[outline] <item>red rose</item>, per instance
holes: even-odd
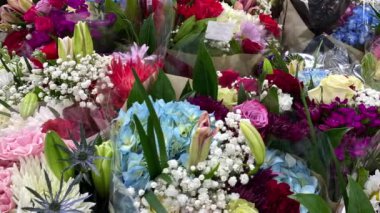
[[[4,41],[3,45],[6,46],[10,54],[11,53],[14,51],[17,53],[21,53],[20,52],[25,50],[25,44],[26,46],[25,38],[28,33],[28,31],[26,30],[22,30],[18,31],[14,31],[8,34]]]
[[[49,0],[49,3],[54,7],[57,9],[61,9],[66,5],[67,1],[68,0]]]
[[[218,79],[219,83],[220,86],[225,87],[231,88],[233,83],[238,80],[239,76],[239,73],[231,69],[220,72],[223,75]]]
[[[23,19],[28,23],[33,23],[35,21],[36,17],[38,17],[37,11],[34,5],[33,7],[32,7],[27,11],[26,12],[23,16]]]
[[[278,87],[285,93],[291,94],[296,100],[300,100],[300,85],[302,86],[298,80],[290,74],[280,70],[274,70],[273,74],[267,75],[266,78],[269,82],[270,85],[275,85]]]
[[[37,31],[46,32],[51,32],[53,29],[53,23],[51,19],[47,17],[36,17],[35,20],[35,27]]]
[[[183,1],[179,2],[177,8],[177,13],[187,18],[191,17],[191,16],[195,15],[196,19],[199,20],[207,18],[213,18],[218,16],[223,12],[223,8],[221,4],[218,0],[194,0],[194,2],[190,5],[187,3]]]
[[[244,53],[252,54],[256,54],[262,51],[260,50],[263,50],[263,47],[259,44],[250,40],[251,39],[243,39],[242,44],[242,46]]]
[[[260,14],[259,16],[260,22],[264,25],[266,29],[272,33],[275,37],[279,37],[281,33],[281,30],[277,22],[273,19],[272,19],[270,15]]]
[[[76,139],[80,138],[79,137],[79,131],[77,131],[79,126],[78,126],[73,122],[65,119],[59,118],[55,118],[57,119],[51,119],[46,122],[42,125],[42,132],[45,133],[49,131],[54,131],[62,138],[67,140],[71,139],[71,135]]]
[[[58,52],[57,45],[55,41],[52,42],[40,48],[41,51],[46,55],[46,59],[51,60],[57,59],[58,57]]]
[[[244,78],[239,78],[236,85],[235,86],[236,89],[239,90],[241,83],[244,87],[245,91],[252,92],[257,92],[258,88],[258,84],[256,79],[252,78],[247,78],[248,77]]]

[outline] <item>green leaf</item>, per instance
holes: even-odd
[[[243,52],[241,45],[237,40],[234,39],[230,41],[230,50],[231,54],[239,54]]]
[[[356,182],[350,177],[349,178],[348,186],[349,202],[348,209],[346,209],[347,213],[374,213],[374,210],[367,196],[364,192],[360,185]]]
[[[139,38],[140,45],[146,44],[149,48],[148,50],[148,54],[152,54],[156,49],[157,48],[156,39],[155,25],[154,24],[153,14],[146,19],[144,21],[141,27]]]
[[[135,102],[142,103],[144,102],[144,98],[141,95],[137,85],[135,84],[134,84],[130,93],[127,100],[127,106],[126,104],[127,109],[131,107]]]
[[[166,209],[165,208],[161,203],[157,197],[152,191],[147,191],[144,196],[147,201],[148,202],[150,207],[157,213],[167,213]]]
[[[116,21],[113,26],[113,30],[118,33],[120,32],[125,34],[131,40],[135,42],[139,43],[139,39],[136,33],[132,24],[125,14],[123,10],[121,10],[120,6],[112,0],[105,0],[104,7],[106,13],[114,13],[117,17]]]
[[[140,138],[140,142],[142,146],[143,152],[144,157],[146,161],[148,170],[150,175],[150,178],[153,179],[160,175],[162,171],[158,155],[155,141],[155,137],[147,134],[146,133],[140,121],[136,115],[132,115]],[[151,117],[151,115],[148,120],[148,132],[150,128],[150,130],[153,131],[153,125]]]
[[[205,179],[212,179],[217,171],[220,165],[220,163],[218,163],[217,166],[214,167],[210,172],[205,175]]]
[[[182,51],[188,53],[193,53],[195,54],[199,48],[198,47],[200,42],[203,42],[203,33],[199,32],[193,32],[185,36],[180,40],[176,43],[174,44],[173,49],[175,50]]]
[[[173,41],[174,42],[176,43],[177,42],[183,38],[187,35],[191,33],[192,30],[195,25],[196,21],[195,16],[191,16],[191,17],[187,19],[183,22],[176,35],[174,36]]]
[[[248,101],[248,96],[246,92],[243,84],[241,82],[238,92],[238,104],[240,104],[246,101],[247,99]]]
[[[0,105],[4,106],[5,108],[12,112],[19,112],[16,110],[11,106],[4,101],[0,99]]]
[[[135,0],[126,0],[126,4],[127,4],[125,9],[125,13],[124,13],[128,19],[137,24],[139,19],[140,19],[140,8],[139,1]]]
[[[340,128],[330,129],[326,131],[325,132],[330,142],[333,146],[335,148],[337,148],[341,142],[341,141],[345,134],[351,130],[351,128],[346,128],[346,127],[344,128]]]
[[[274,68],[279,69],[285,72],[289,73],[289,71],[286,63],[283,59],[283,58],[280,53],[277,49],[274,44],[271,44],[270,47],[271,52],[274,54],[274,57],[272,61],[273,65]]]
[[[318,59],[320,55],[320,50],[322,46],[323,42],[323,41],[322,39],[318,47],[315,51],[313,55],[314,57],[313,69],[317,67],[316,66],[318,61]]]
[[[217,74],[211,58],[203,42],[201,42],[200,46],[196,60],[193,72],[193,87],[196,92],[201,95],[208,96],[216,100],[217,99],[218,89]]]
[[[158,99],[162,99],[166,102],[168,102],[172,101],[176,99],[176,96],[175,91],[169,79],[166,75],[162,70],[160,70],[156,81],[152,87],[152,89],[150,93],[153,98]]]
[[[181,93],[180,98],[181,99],[187,95],[193,92],[193,90],[191,86],[189,79],[186,84]]]
[[[262,100],[262,102],[268,109],[271,113],[279,114],[280,112],[279,100],[278,97],[277,88],[273,87],[271,87],[268,92],[267,96]]]
[[[329,206],[328,203],[319,196],[314,194],[295,194],[295,195],[288,196],[297,201],[307,208],[310,213],[331,213],[332,211]]]
[[[168,159],[166,151],[166,145],[164,135],[160,124],[160,120],[159,120],[152,103],[139,78],[135,70],[133,68],[132,71],[135,78],[136,91],[143,97],[149,111],[150,115],[151,116],[159,147],[160,158],[161,162],[161,166],[162,168],[166,168]]]
[[[263,71],[267,74],[273,74],[273,68],[270,61],[266,58],[265,57],[263,64]]]
[[[45,138],[44,153],[46,160],[47,163],[49,167],[57,178],[60,179],[63,171],[67,168],[67,170],[63,173],[64,180],[68,181],[67,180],[71,177],[74,177],[74,169],[68,169],[71,166],[69,162],[65,160],[70,158],[69,154],[68,153],[63,151],[60,147],[67,147],[66,145],[57,133],[53,131],[49,132],[48,132]]]
[[[171,176],[170,176],[167,174],[161,173],[157,178],[164,180],[166,183],[171,184],[173,182]]]
[[[367,170],[363,167],[359,168],[357,172],[358,174],[358,179],[357,181],[359,185],[363,188],[369,177],[369,171]]]

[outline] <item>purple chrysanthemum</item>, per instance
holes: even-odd
[[[205,96],[198,96],[194,97],[188,98],[189,103],[199,106],[201,110],[204,110],[208,112],[209,113],[213,113],[215,117],[216,120],[223,120],[226,116],[229,111],[228,110],[221,102],[216,101],[209,97]]]

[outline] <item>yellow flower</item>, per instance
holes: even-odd
[[[229,202],[228,207],[229,212],[234,213],[259,213],[259,211],[255,208],[255,204],[247,201],[243,199],[236,199],[238,200],[233,200]]]
[[[223,103],[226,107],[231,108],[237,104],[238,98],[236,89],[232,89],[219,87],[218,92],[218,100],[223,102]]]
[[[310,98],[314,100],[319,103],[321,102],[326,103],[330,103],[336,99],[336,96],[342,100],[347,99],[351,99],[355,94],[355,90],[360,90],[364,89],[363,83],[357,78],[353,76],[335,75],[330,75],[322,80],[319,86],[313,89],[308,92]]]

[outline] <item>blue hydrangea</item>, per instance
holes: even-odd
[[[373,35],[372,27],[376,26],[379,22],[376,18],[373,9],[368,5],[357,5],[353,10],[353,15],[349,17],[346,23],[339,27],[333,32],[332,36],[337,39],[352,46],[364,46],[365,42],[371,39]]]
[[[271,168],[273,172],[278,175],[274,178],[279,182],[286,183],[290,186],[291,191],[295,193],[318,194],[319,192],[318,181],[316,177],[312,176],[311,172],[303,161],[301,161],[286,153],[286,154],[276,150],[267,150],[265,161],[262,168]],[[305,213],[307,212],[306,208],[301,207],[301,213]]]
[[[122,175],[126,186],[132,186],[136,188],[144,188],[149,180],[149,176],[143,157],[142,149],[139,139],[140,141],[133,119],[133,115],[137,115],[137,116],[146,130],[149,115],[149,111],[145,104],[134,103],[133,106],[126,111],[121,110],[118,117],[115,122],[113,132],[113,138],[120,155]],[[186,101],[182,102],[172,102],[166,103],[162,100],[153,101],[154,108],[160,121],[163,131],[165,139],[168,157],[170,159],[179,159],[181,155],[186,153],[191,141],[192,132],[197,123],[202,112],[198,106],[192,105]]]
[[[304,83],[305,85],[309,84],[312,79],[314,86],[318,86],[320,83],[322,79],[326,78],[327,74],[328,76],[330,72],[331,71],[323,69],[319,69],[315,68],[316,69],[306,69],[298,73],[298,79]]]

